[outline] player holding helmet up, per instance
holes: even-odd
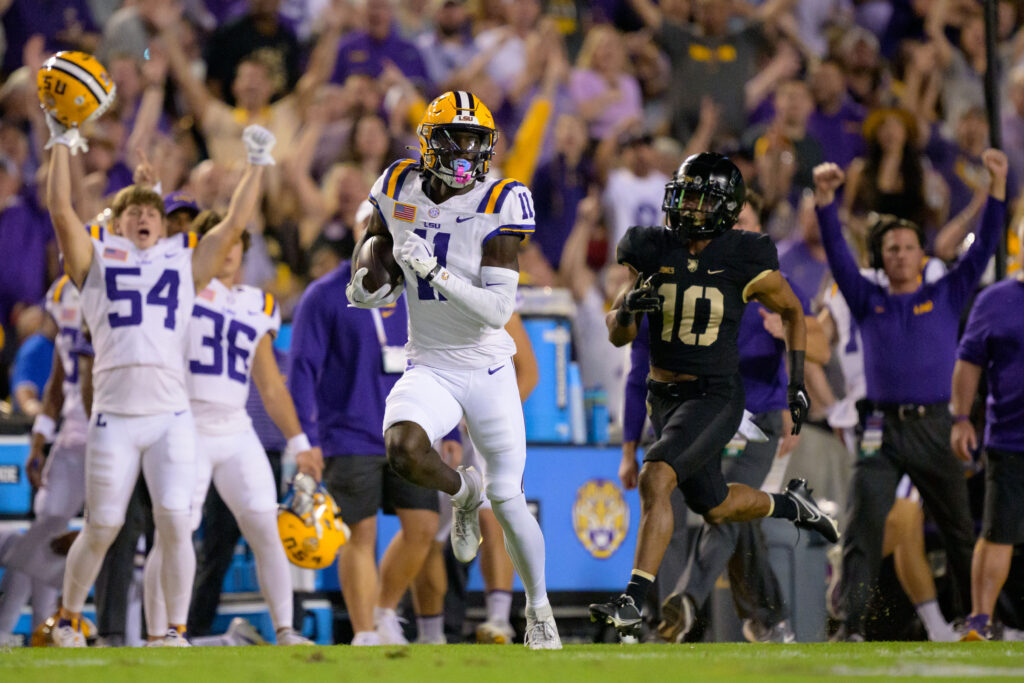
[[[68,553],[60,621],[51,634],[57,646],[80,647],[86,645],[80,626],[82,607],[108,548],[123,524],[126,507],[141,468],[148,483],[164,561],[160,576],[170,621],[167,644],[186,645],[184,631],[195,568],[189,509],[195,480],[195,440],[184,365],[188,326],[195,297],[220,270],[230,248],[237,242],[259,199],[263,167],[274,163],[269,153],[275,141],[272,133],[252,125],[243,134],[249,160],[224,221],[206,235],[199,246],[193,232],[166,238],[162,197],[147,188],[132,185],[119,192],[113,203],[115,235],[97,226],[87,232],[70,199],[69,156],[88,145],[75,125],[82,122],[79,112],[58,121],[74,104],[64,96],[71,88],[65,85],[47,90],[50,99],[43,98],[52,137],[45,147],[52,150],[47,187],[47,202],[68,276],[81,293],[82,317],[90,330],[95,350],[92,409],[86,448],[86,523]],[[86,77],[73,69],[51,75],[57,79]]]
[[[456,557],[464,562],[473,559],[481,542],[477,510],[485,492],[505,533],[506,547],[527,593],[527,646],[536,649],[559,649],[561,645],[544,585],[544,538],[526,503],[522,483],[526,452],[525,427],[512,359],[516,346],[504,328],[513,311],[518,280],[518,251],[520,239],[534,231],[534,209],[529,189],[512,179],[488,180],[486,176],[497,134],[490,111],[473,93],[458,91],[445,93],[430,103],[418,130],[421,147],[421,164],[408,159],[395,162],[376,182],[369,197],[375,208],[366,235],[380,235],[392,244],[407,285],[410,317],[407,370],[387,397],[384,430],[388,461],[397,474],[418,485],[443,491],[453,497],[452,545]],[[488,465],[484,482],[474,468],[451,469],[430,446],[456,426],[464,414],[473,442]],[[359,307],[378,307],[397,299],[402,289],[387,284],[370,293],[362,285],[368,269],[356,267],[347,291],[350,302]]]
[[[738,372],[737,332],[745,304],[753,298],[782,316],[786,329],[789,371],[788,402],[797,434],[810,406],[803,382],[806,330],[801,303],[779,272],[776,249],[768,236],[732,229],[744,204],[745,186],[739,170],[724,156],[706,152],[687,158],[667,185],[663,204],[668,226],[632,227],[618,244],[618,261],[629,267],[636,284],[621,293],[606,318],[610,341],[618,347],[629,343],[637,333],[638,315],[647,314],[651,332],[651,365],[648,380],[648,405],[658,439],[647,451],[639,479],[641,518],[634,567],[626,592],[606,603],[590,605],[591,618],[613,625],[622,635],[637,635],[641,619],[639,609],[659,567],[674,527],[670,493],[679,487],[689,507],[710,523],[736,522],[771,516],[789,519],[799,526],[816,530],[832,543],[838,539],[837,525],[816,506],[803,480],[792,479],[784,494],[768,494],[741,484],[726,485],[721,469],[721,452],[741,423],[745,398]]]

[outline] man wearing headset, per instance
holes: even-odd
[[[1004,226],[1007,164],[1004,153],[990,149],[982,156],[991,177],[988,200],[975,243],[947,275],[934,282],[921,284],[924,236],[918,225],[890,216],[878,222],[870,235],[872,266],[884,269],[890,283],[885,289],[862,276],[844,241],[834,197],[845,176],[836,164],[821,164],[814,170],[815,196],[819,223],[830,269],[863,336],[867,396],[861,415],[863,432],[849,497],[848,528],[844,538],[843,583],[840,601],[845,620],[839,639],[863,640],[865,609],[878,572],[885,519],[901,476],[908,473],[943,535],[951,575],[960,597],[956,616],[962,616],[970,592],[971,546],[974,539],[962,466],[949,445],[953,419],[949,412],[950,380],[955,361],[959,318],[997,245]]]

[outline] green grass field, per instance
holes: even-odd
[[[504,681],[553,681],[560,683],[706,681],[744,681],[748,683],[807,679],[830,681],[942,678],[949,680],[1024,680],[1024,643],[872,643],[854,644],[754,645],[749,644],[677,645],[572,645],[559,652],[531,652],[520,646],[488,646],[468,645],[353,648],[345,646],[306,648],[247,647],[239,648],[57,650],[22,648],[0,652],[0,682],[17,683],[64,681],[107,683],[165,681],[180,683],[243,681],[279,683],[304,682],[314,683],[419,681],[493,683]]]

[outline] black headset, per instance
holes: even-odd
[[[882,244],[884,235],[894,229],[908,229],[913,230],[917,237],[920,246],[924,249],[926,240],[923,229],[917,223],[889,214],[878,214],[872,213],[868,220],[872,220],[868,233],[869,267],[880,270],[884,268],[884,263],[882,253]]]

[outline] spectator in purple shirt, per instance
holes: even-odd
[[[47,52],[51,53],[61,50],[79,50],[91,53],[96,50],[99,40],[98,30],[86,0],[13,0],[3,17],[2,23],[7,43],[7,47],[3,62],[3,73],[8,74],[22,65],[22,51],[30,37],[39,34],[45,36]]]
[[[855,102],[847,92],[842,66],[837,60],[827,59],[818,64],[811,74],[810,84],[816,107],[808,122],[808,133],[821,144],[825,161],[835,163],[844,169],[848,167],[854,158],[864,155],[866,148],[861,128],[866,114],[863,106]]]
[[[554,154],[551,160],[539,166],[531,183],[537,220],[545,228],[535,235],[527,249],[537,246],[550,267],[555,270],[559,268],[562,252],[576,219],[577,205],[587,194],[590,183],[594,181],[594,171],[589,157],[584,154],[587,143],[586,128],[581,119],[575,115],[565,114],[558,118],[554,131]]]
[[[343,83],[350,74],[364,74],[375,78],[380,76],[388,62],[393,63],[404,75],[422,90],[429,90],[429,77],[419,49],[412,43],[401,37],[395,24],[392,0],[381,0],[366,3],[366,29],[354,31],[346,36],[339,46],[338,58],[331,79],[333,83]]]
[[[984,439],[985,451],[985,500],[981,535],[974,549],[972,584],[973,603],[964,640],[990,639],[991,620],[997,600],[1007,578],[1015,545],[1024,542],[1024,386],[1024,354],[1020,351],[1024,336],[1024,280],[1019,271],[1017,277],[990,286],[976,299],[961,340],[952,381],[952,406],[954,418],[951,440],[954,453],[969,464],[979,444],[970,416],[970,408],[977,393],[982,372],[986,373],[988,389]],[[1018,261],[1024,266],[1024,255],[1018,253]]]
[[[351,262],[346,261],[331,273],[312,283],[300,299],[294,318],[288,383],[302,426],[314,446],[322,449],[325,461],[323,482],[341,509],[341,517],[352,530],[351,538],[341,549],[338,566],[340,582],[354,632],[353,645],[405,644],[394,609],[424,562],[438,528],[438,498],[436,492],[412,484],[396,475],[386,461],[382,426],[386,397],[405,368],[393,360],[407,340],[407,312],[404,297],[387,308],[368,310],[348,306],[345,290],[351,275]],[[378,509],[397,514],[403,527],[383,557],[379,581],[375,560],[376,538],[376,517]]]
[[[53,231],[47,212],[38,204],[34,186],[23,186],[19,169],[9,158],[0,155],[0,254],[5,254],[4,267],[0,269],[0,323],[10,332],[12,314],[21,306],[41,303],[48,284],[56,275],[50,266],[51,256],[55,256]]]
[[[932,283],[920,284],[924,237],[919,226],[893,217],[883,218],[872,228],[872,267],[883,268],[890,283],[886,289],[863,277],[843,238],[834,197],[845,176],[835,164],[824,164],[815,169],[815,198],[824,246],[835,281],[862,333],[868,399],[862,412],[864,434],[853,475],[843,556],[843,581],[840,598],[846,617],[838,639],[863,639],[865,609],[880,566],[884,524],[900,478],[908,473],[941,532],[956,596],[954,610],[963,615],[970,586],[972,528],[963,469],[948,443],[953,423],[949,411],[950,381],[956,356],[956,337],[960,316],[997,245],[1004,224],[1007,164],[1005,154],[989,149],[982,156],[991,176],[990,195],[975,242],[950,273]]]
[[[569,80],[569,88],[574,104],[588,125],[590,137],[594,139],[602,139],[611,131],[617,129],[623,121],[640,118],[642,114],[641,90],[636,78],[627,71],[627,56],[622,37],[616,29],[608,25],[599,25],[590,29],[584,42]]]

